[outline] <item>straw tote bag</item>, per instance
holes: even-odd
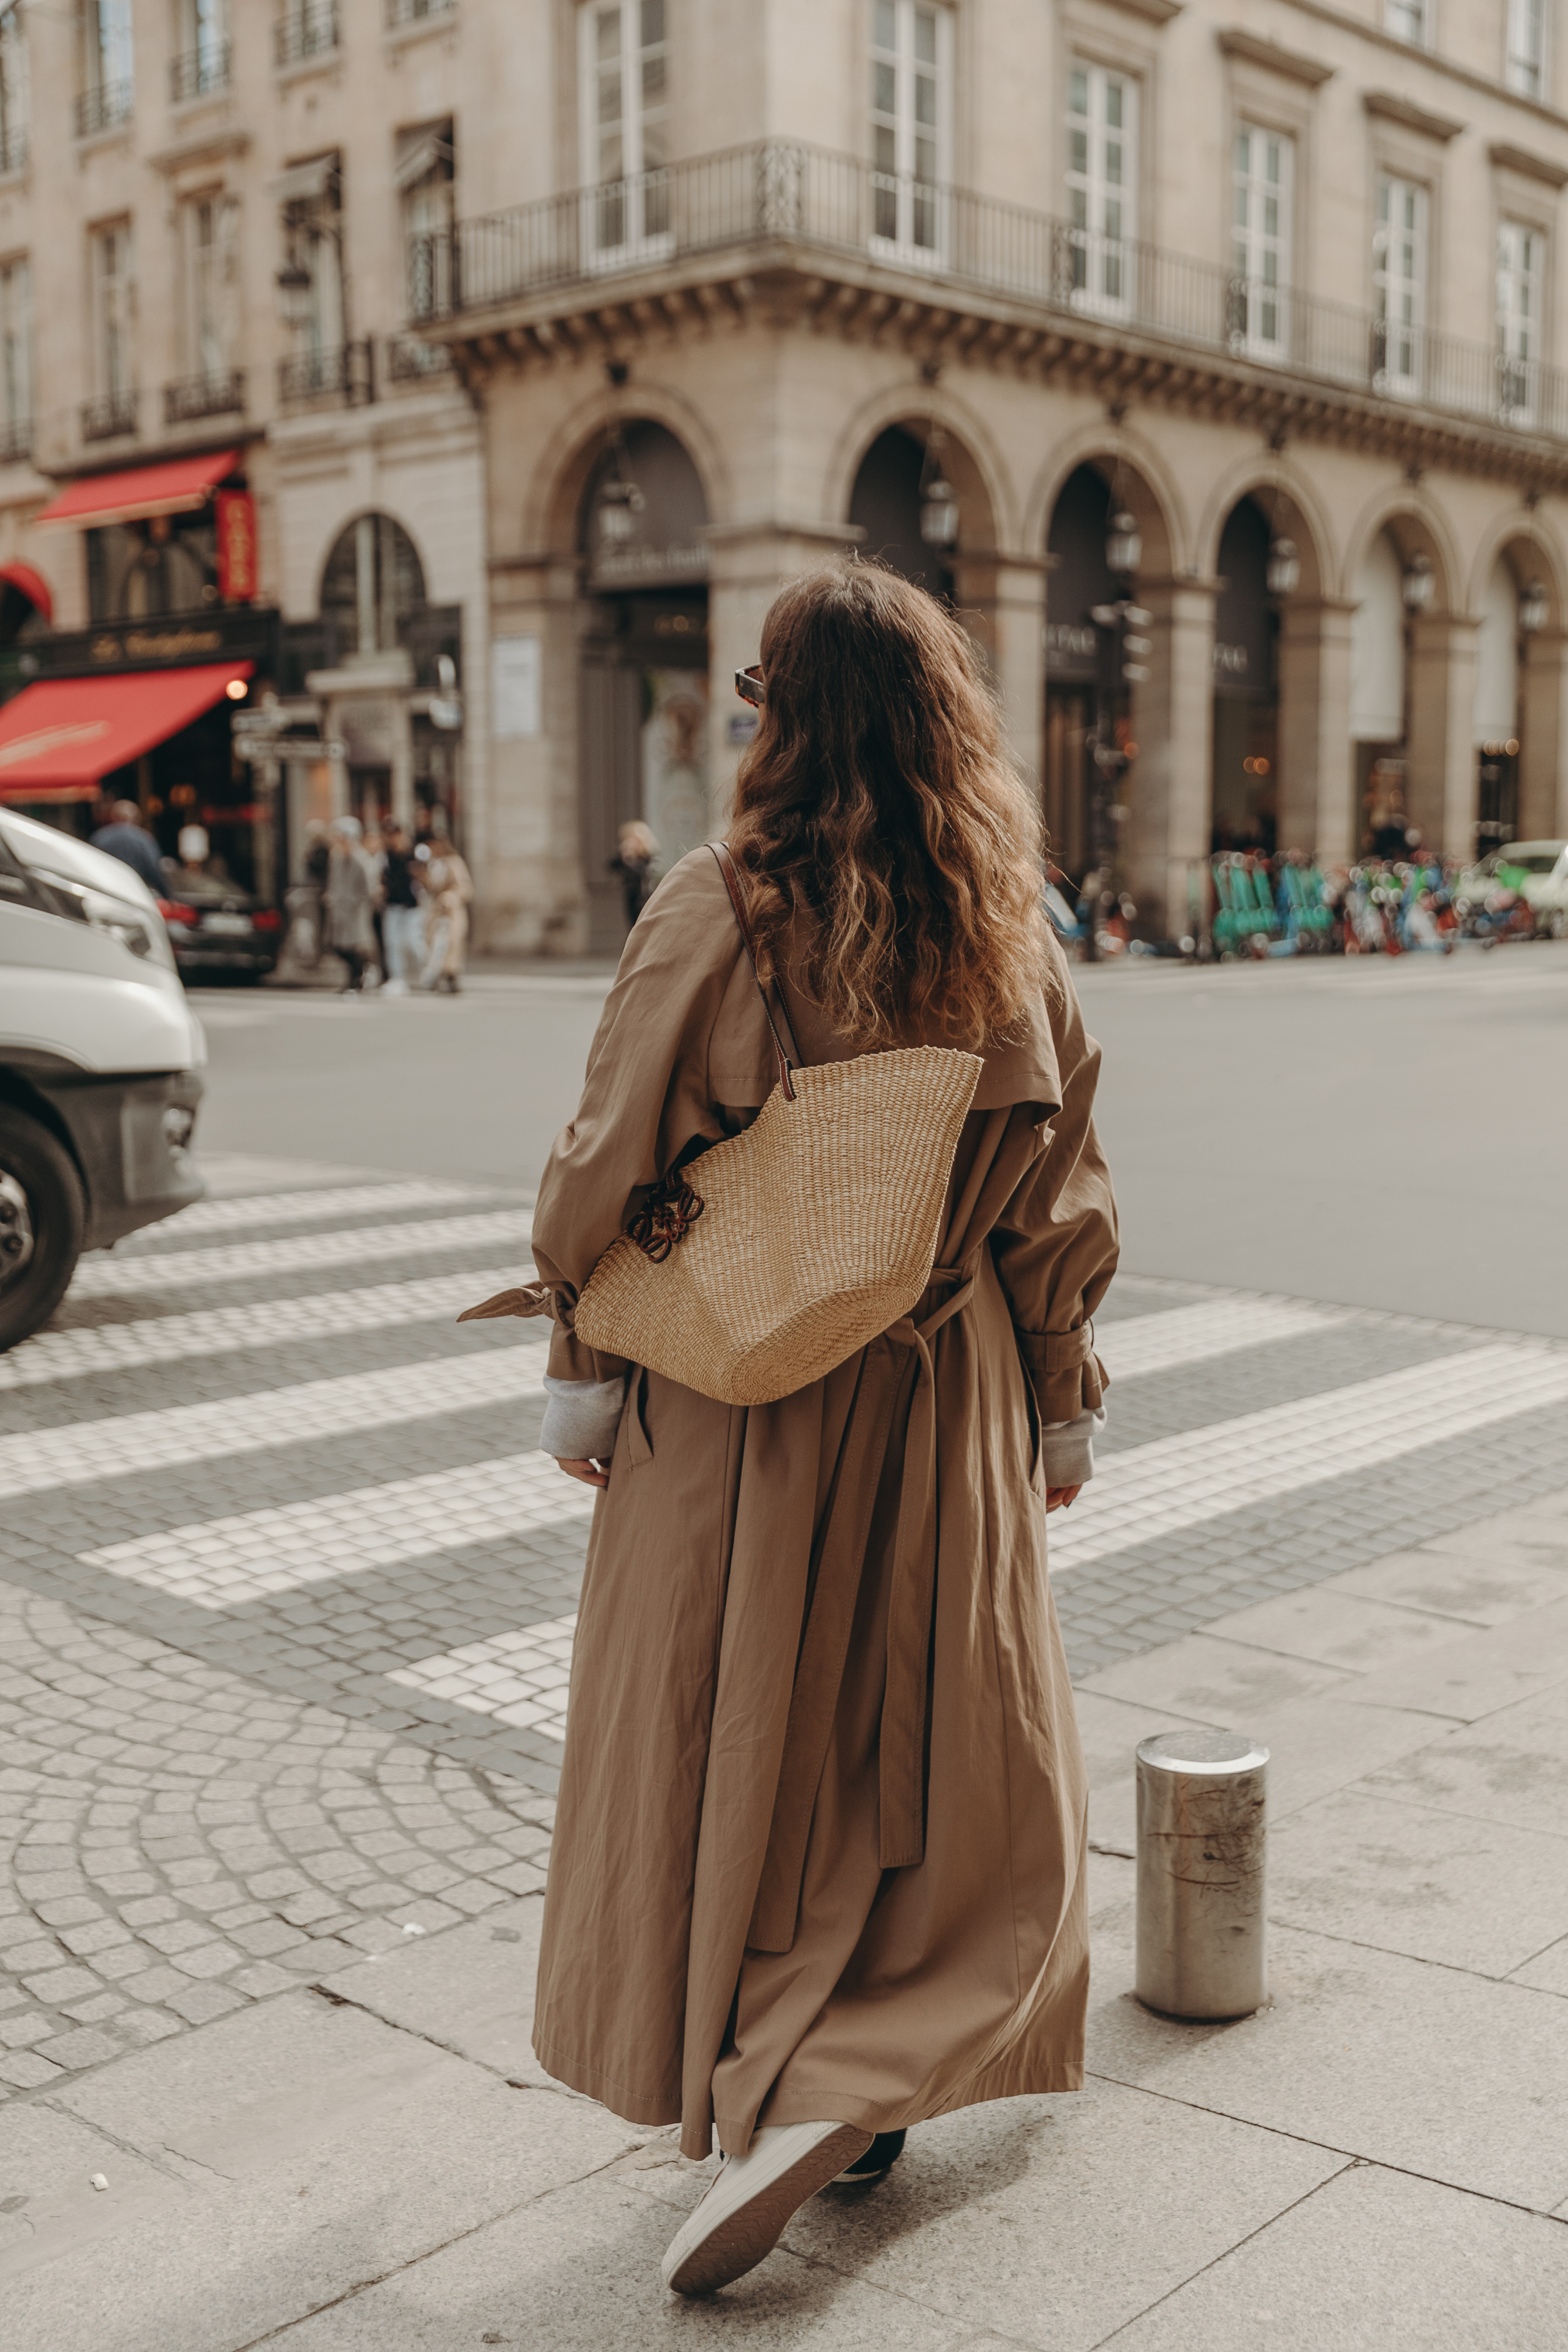
[[[871,1053],[848,1061],[803,1067],[782,1003],[777,1020],[757,971],[741,882],[726,845],[708,844],[723,875],[778,1056],[779,1081],[751,1127],[670,1172],[597,1264],[577,1303],[574,1330],[595,1351],[624,1357],[723,1403],[744,1406],[772,1402],[822,1378],[909,1311],[929,1284],[956,1145],[984,1065],[975,1055],[927,1046]]]

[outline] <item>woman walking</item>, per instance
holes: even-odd
[[[683,2152],[726,2161],[665,2258],[666,2283],[683,2294],[709,2293],[762,2261],[799,2204],[837,2176],[875,2177],[919,2121],[980,2101],[1079,2087],[1087,1987],[1085,1779],[1046,1566],[1046,1517],[1089,1476],[1101,1383],[1088,1320],[1115,1266],[1115,1207],[1090,1117],[1098,1061],[1043,916],[1035,803],[1000,751],[997,718],[963,633],[921,590],[858,563],[787,587],[764,625],[760,728],[742,764],[728,840],[768,1003],[810,1066],[895,1046],[964,1046],[984,1063],[957,1149],[931,1283],[910,1313],[813,1385],[772,1404],[736,1409],[586,1347],[572,1328],[579,1292],[650,1188],[687,1156],[750,1126],[778,1076],[768,1022],[720,861],[705,847],[679,861],[633,929],[593,1046],[580,1111],[556,1142],[540,1192],[532,1241],[542,1287],[521,1308],[554,1316],[543,1444],[567,1474],[602,1487],[584,1579],[539,1979],[534,2048],[551,2074],[640,2125],[681,2124]]]
[[[340,956],[347,973],[341,995],[363,992],[366,968],[374,957],[376,944],[373,920],[375,888],[373,871],[362,845],[363,830],[359,820],[346,814],[332,821],[330,832],[331,850],[323,897],[325,946]]]

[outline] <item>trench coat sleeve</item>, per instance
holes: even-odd
[[[597,1353],[578,1341],[572,1328],[577,1297],[597,1261],[629,1221],[638,1191],[658,1181],[694,1141],[706,1146],[726,1132],[713,1098],[709,1066],[712,1030],[744,950],[718,865],[706,848],[690,853],[660,882],[630,935],[590,1050],[583,1095],[575,1116],[555,1139],[542,1180],[533,1221],[533,1255],[540,1280],[552,1287],[554,1320],[548,1370],[555,1380],[605,1381],[625,1371],[623,1360]]]
[[[1061,1424],[1100,1406],[1108,1377],[1092,1351],[1091,1316],[1110,1286],[1119,1252],[1117,1213],[1109,1171],[1091,1118],[1100,1057],[1099,1046],[1087,1035],[1068,967],[1057,949],[1057,982],[1049,1014],[1060,1076],[1060,1106],[1047,1122],[1047,1148],[1031,1165],[993,1228],[989,1246],[1011,1312],[1021,1356],[1041,1423]]]

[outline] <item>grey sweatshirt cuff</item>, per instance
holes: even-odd
[[[625,1378],[601,1382],[563,1381],[544,1375],[548,1401],[539,1443],[540,1449],[560,1460],[607,1459],[613,1451],[625,1395]]]
[[[1106,1428],[1106,1410],[1086,1410],[1070,1422],[1043,1425],[1041,1434],[1041,1469],[1047,1487],[1059,1487],[1085,1484],[1094,1474],[1093,1438]]]

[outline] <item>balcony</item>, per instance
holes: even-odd
[[[171,100],[179,104],[226,91],[231,82],[231,44],[226,40],[193,49],[173,58],[170,67]]]
[[[31,456],[34,430],[31,419],[20,419],[0,424],[0,464],[25,462]]]
[[[1384,416],[1389,446],[1476,434],[1568,437],[1568,371],[1238,276],[1225,267],[1132,240],[1109,239],[1061,219],[956,188],[881,172],[864,161],[794,142],[768,141],[548,199],[409,240],[409,321],[447,342],[500,332],[521,355],[575,349],[573,317],[591,315],[626,339],[676,323],[689,289],[694,324],[715,301],[732,317],[754,299],[763,272],[781,301],[808,311],[816,323],[893,332],[934,361],[982,349],[986,358],[1109,382],[1108,352],[1120,392],[1211,399],[1216,379],[1227,383],[1226,408],[1261,417],[1311,414],[1322,430],[1331,409]]]
[[[234,369],[209,373],[170,383],[163,386],[163,413],[165,425],[171,427],[205,418],[241,414],[245,405],[245,375],[242,370]]]
[[[330,56],[340,47],[341,33],[337,0],[295,0],[295,5],[286,5],[274,26],[274,61],[279,68],[303,64]]]
[[[383,373],[387,383],[405,385],[437,381],[450,374],[453,367],[452,353],[443,345],[423,341],[411,336],[387,337],[384,347]]]
[[[93,442],[135,435],[140,395],[134,391],[119,391],[99,396],[84,404],[80,411],[80,432],[83,442]]]
[[[313,352],[301,352],[280,362],[279,372],[279,398],[287,407],[341,401],[345,405],[362,405],[375,399],[374,348],[368,340]]]
[[[457,0],[385,0],[385,23],[387,30],[400,30],[431,20],[455,14]]]
[[[96,136],[130,122],[133,109],[133,85],[129,79],[100,85],[78,96],[75,101],[76,135],[79,140]]]

